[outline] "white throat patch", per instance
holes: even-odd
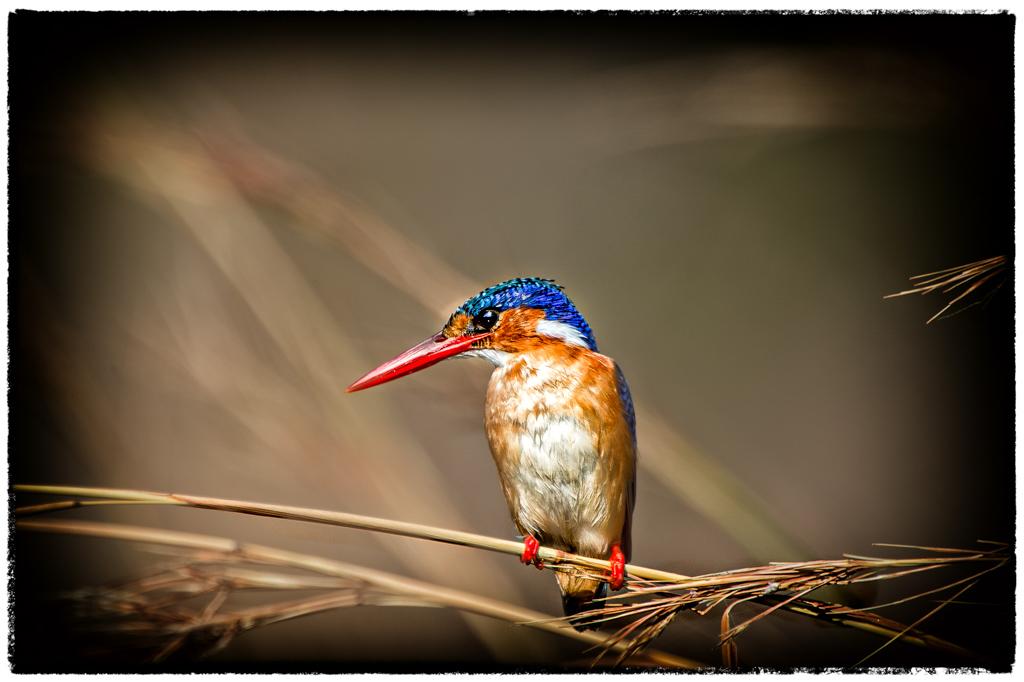
[[[536,328],[536,332],[541,335],[559,339],[570,345],[574,345],[584,347],[589,347],[586,338],[577,330],[568,324],[561,322],[543,319],[538,322]]]
[[[499,367],[505,364],[512,356],[512,354],[504,351],[493,349],[474,349],[463,352],[455,357],[457,358],[470,357],[481,358],[491,362],[494,366]]]

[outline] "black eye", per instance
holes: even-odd
[[[475,315],[473,319],[474,325],[479,328],[485,330],[490,330],[497,322],[499,318],[499,313],[493,309],[486,309]]]

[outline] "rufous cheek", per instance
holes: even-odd
[[[547,343],[536,334],[537,323],[546,316],[541,309],[515,308],[501,312],[491,340],[491,347],[500,350],[512,353],[525,352],[541,348]]]

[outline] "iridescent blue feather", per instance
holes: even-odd
[[[457,311],[473,316],[486,309],[491,308],[501,311],[516,308],[533,308],[543,310],[546,319],[570,325],[584,337],[590,350],[597,352],[597,344],[589,325],[560,287],[553,280],[531,277],[511,279],[490,287],[463,303]]]

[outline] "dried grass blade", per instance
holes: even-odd
[[[616,665],[620,665],[629,656],[642,652],[651,641],[660,635],[663,630],[674,620],[679,611],[675,609],[667,607],[663,607],[656,615],[653,623],[642,630],[642,631],[617,658]]]
[[[986,551],[982,550],[974,550],[958,548],[937,547],[894,543],[872,543],[873,546],[919,550],[938,553],[963,554],[972,554],[970,555],[995,553],[1001,551],[1000,549],[990,550]],[[1004,549],[1007,545],[1004,543],[999,543],[992,541],[987,541],[992,544],[1000,544]],[[979,540],[978,543],[986,542]]]
[[[933,565],[919,566],[901,571],[891,572],[873,573],[869,575],[857,578],[849,581],[851,583],[862,583],[896,578],[919,572],[927,571],[948,566],[948,564],[937,564]]]
[[[746,621],[735,626],[726,636],[731,639],[744,631],[755,622],[780,609],[792,602],[797,601],[812,592],[831,583],[826,581],[811,586],[800,592],[794,594],[761,612]]]
[[[974,282],[966,290],[950,301],[937,313],[928,320],[925,324],[954,315],[976,304],[977,302],[963,306],[954,313],[945,314],[955,305],[990,280],[1004,271],[1008,260],[1005,256],[996,256],[990,258],[925,274],[909,277],[914,284],[913,288],[882,296],[886,299],[913,294],[925,295],[941,289],[943,294],[949,294],[959,287]],[[987,301],[992,292],[982,298]]]
[[[734,668],[738,666],[738,646],[734,637],[728,635],[732,631],[731,618],[731,612],[737,605],[750,600],[749,599],[737,600],[724,609],[720,623],[720,644],[723,668]]]
[[[976,581],[967,585],[948,600],[944,600],[933,609],[913,623],[907,626],[899,633],[865,656],[852,666],[859,667],[869,659],[877,654],[928,619],[952,601],[977,584]]]
[[[911,280],[929,277],[946,273],[958,272],[966,268],[979,267],[987,265],[993,265],[1007,261],[1006,257],[1000,255],[966,264],[954,266],[940,270],[909,277]]]
[[[942,315],[947,310],[956,303],[977,289],[1001,271],[997,270],[982,278],[951,301],[938,313],[927,321],[929,323]]]
[[[926,288],[929,292],[950,284],[958,282],[957,286],[985,272],[986,268],[966,267],[957,272],[939,276],[916,283],[918,290],[924,291]]]
[[[933,594],[945,591],[967,582],[978,579],[982,576],[990,572],[998,569],[1005,565],[1005,562],[966,577],[939,587],[917,593],[901,599],[881,604],[858,608],[843,608],[835,610],[834,613],[842,614],[871,611],[908,602],[917,599]]]

